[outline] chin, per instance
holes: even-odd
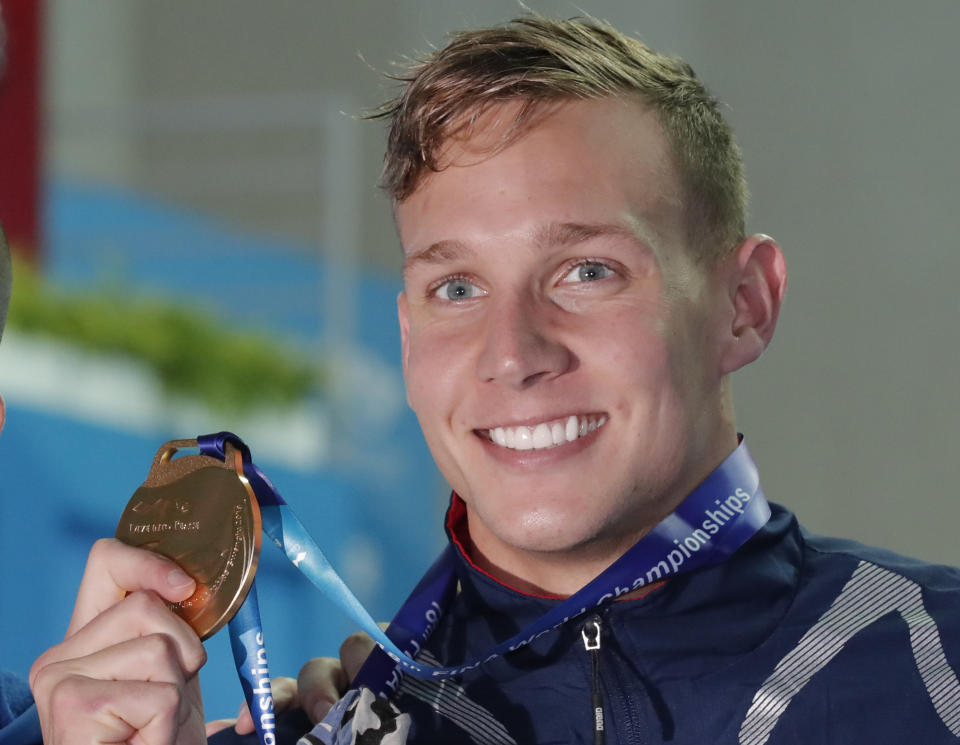
[[[575,552],[579,549],[594,542],[603,531],[602,526],[585,523],[583,510],[549,510],[538,509],[514,516],[513,520],[495,526],[493,533],[499,540],[515,549],[527,552],[553,554]]]

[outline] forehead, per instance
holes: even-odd
[[[464,136],[449,139],[441,151],[439,172],[430,172],[408,198],[394,207],[405,255],[409,258],[441,240],[472,244],[498,237],[542,235],[545,224],[617,225],[638,230],[655,241],[673,241],[682,217],[681,191],[669,146],[654,113],[635,99],[606,99],[564,101],[540,110],[529,128],[502,147],[520,105],[516,103],[501,104],[484,112]]]

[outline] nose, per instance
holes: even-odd
[[[551,309],[542,307],[535,299],[514,298],[508,299],[501,297],[490,305],[495,307],[486,317],[483,343],[477,363],[477,377],[483,382],[496,382],[516,390],[523,390],[542,380],[548,380],[572,370],[575,365],[575,355],[561,339],[549,317]]]

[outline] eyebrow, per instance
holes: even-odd
[[[433,243],[424,250],[414,252],[405,258],[402,269],[402,274],[406,276],[412,268],[421,264],[434,265],[458,260],[466,255],[472,255],[473,251],[460,241],[452,240],[442,240]]]
[[[599,223],[552,222],[540,226],[534,231],[533,240],[536,245],[542,247],[561,247],[575,245],[597,237],[610,236],[625,238],[644,245],[648,243],[644,236],[631,227],[617,224]],[[432,265],[455,261],[475,254],[474,250],[464,243],[456,240],[439,240],[423,250],[412,253],[405,259],[402,270],[403,275],[407,275],[413,267],[423,264]]]
[[[621,237],[636,241],[643,239],[631,227],[608,223],[592,224],[564,222],[560,223],[549,223],[538,228],[534,236],[535,241],[539,246],[551,247],[575,245],[597,237],[610,236]]]

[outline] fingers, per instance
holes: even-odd
[[[115,648],[114,655],[109,658],[112,664],[121,664],[125,658],[122,653],[124,642],[145,638],[146,652],[170,656],[187,675],[195,673],[205,662],[206,654],[201,642],[189,625],[169,610],[163,601],[151,592],[137,591],[111,606],[69,636],[60,644],[46,651],[34,662],[30,677],[33,687],[36,673],[47,666],[64,660],[85,658],[101,650]],[[139,678],[152,669],[145,661],[131,678]],[[124,677],[115,672],[110,677]],[[91,669],[84,674],[96,674]]]
[[[170,610],[165,601],[183,600],[195,591],[195,582],[167,558],[105,538],[91,550],[65,641],[41,654],[30,670],[30,680],[46,745],[133,743],[148,745],[202,745],[205,741],[202,705],[197,674],[207,656],[198,637],[188,624]]]
[[[202,715],[193,698],[177,685],[157,682],[100,680],[76,676],[70,676],[59,682],[52,694],[49,709],[40,714],[44,745],[85,745],[89,743],[126,743],[133,740],[154,745],[201,745],[205,742]]]
[[[297,678],[300,704],[314,724],[321,721],[349,687],[349,680],[339,660],[328,657],[312,658],[301,669]]]
[[[314,723],[321,721],[333,706],[347,691],[351,682],[376,644],[366,633],[359,632],[348,637],[340,647],[340,659],[321,657],[309,660],[300,670],[297,680],[281,677],[271,681],[275,708],[279,713],[300,706]],[[242,735],[254,732],[254,724],[247,705],[243,703],[234,726],[237,733]],[[208,733],[227,725],[231,720],[219,720],[208,724]]]
[[[278,713],[299,707],[298,685],[298,681],[292,678],[281,676],[271,680],[271,689],[274,703],[274,707]]]
[[[242,735],[252,733],[255,729],[254,722],[248,706],[245,701],[239,709],[238,716],[234,724],[234,728],[237,733]]]
[[[348,680],[352,682],[363,665],[370,653],[376,645],[370,636],[363,632],[358,632],[346,637],[340,648],[340,659]],[[388,624],[380,624],[382,628]]]
[[[363,632],[358,632],[347,637],[340,647],[340,659],[321,657],[312,659],[305,664],[298,675],[298,683],[300,704],[314,723],[321,721],[333,706],[346,692],[370,653],[376,645],[370,636]],[[380,628],[385,628],[388,624],[382,623]]]
[[[174,602],[190,597],[195,588],[195,582],[172,561],[158,554],[126,545],[115,539],[101,539],[95,543],[90,552],[67,634],[71,635],[109,607],[123,599],[127,593],[139,590],[151,590],[167,601]]]
[[[131,741],[156,745],[203,743],[202,705],[196,673],[206,656],[198,637],[183,620],[173,614],[154,593],[141,591],[125,597],[37,659],[29,675],[46,745],[67,745],[92,742],[107,743]]]
[[[64,657],[52,651],[36,663],[31,671],[31,686],[36,702],[45,745],[68,745],[94,742],[103,744],[136,742],[154,745],[202,745],[204,738],[202,703],[198,677],[194,674],[186,677],[178,661],[174,641],[162,634],[153,634],[113,645],[79,658]]]
[[[238,723],[238,719],[228,718],[223,719],[211,720],[205,724],[205,734],[208,738],[213,735],[222,730],[235,725]],[[247,734],[247,732],[241,732],[237,730],[239,734]]]
[[[185,682],[184,672],[179,665],[172,640],[161,634],[153,634],[148,636],[128,641],[75,658],[51,654],[36,664],[31,672],[31,687],[37,699],[43,701],[53,698],[54,690],[61,682],[70,678],[90,678],[108,680],[136,680],[145,678],[151,682],[166,683],[182,687]]]
[[[274,705],[274,709],[277,714],[296,708],[300,705],[298,694],[298,682],[291,678],[282,676],[271,680],[271,689]],[[246,702],[241,705],[234,727],[236,732],[241,735],[252,733],[255,729],[253,719]]]

